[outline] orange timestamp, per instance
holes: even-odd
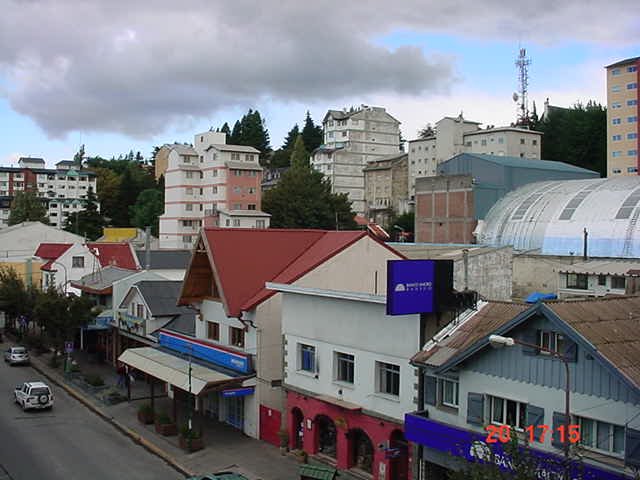
[[[532,443],[535,441],[544,442],[547,435],[552,435],[561,443],[569,442],[570,443],[578,443],[580,440],[580,425],[562,425],[553,430],[547,425],[529,425],[524,430],[525,434],[528,435],[528,440]],[[485,439],[486,443],[508,443],[511,439],[511,427],[507,425],[489,425],[484,429],[489,433]]]

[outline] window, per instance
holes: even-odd
[[[621,141],[622,139],[622,135],[618,134],[619,135],[613,135],[612,137],[612,141]]]
[[[621,276],[612,276],[611,279],[611,288],[614,289],[625,289],[626,287],[626,281],[625,277]]]
[[[229,332],[230,344],[237,347],[244,348],[244,330],[240,328],[233,327],[229,327]]]
[[[637,171],[637,167],[627,167],[627,172],[630,173],[636,173]]]
[[[635,149],[631,149],[633,150],[628,150],[627,154],[629,155],[627,156],[633,156],[633,157],[637,156],[637,150]]]
[[[630,116],[628,117],[627,118],[627,122],[630,123],[636,123],[637,121],[637,116]]]
[[[234,203],[236,204],[233,204],[233,209],[236,210],[241,210],[242,208],[242,204],[238,203]]]
[[[189,195],[193,195],[193,188],[189,187],[187,188],[186,189],[186,194]]]
[[[526,425],[526,404],[519,402],[498,397],[489,396],[490,402],[490,418],[492,423],[512,426],[521,431]]]
[[[457,408],[459,405],[459,385],[458,381],[450,380],[443,379],[441,384],[442,386],[442,404],[450,407]]]
[[[335,358],[336,362],[335,379],[338,381],[354,384],[354,357],[353,355],[337,352],[336,351]]]
[[[256,228],[265,228],[266,226],[265,220],[256,220]]]
[[[246,161],[250,162],[254,160],[254,156],[251,154],[246,154],[245,157],[245,161]]]
[[[637,82],[633,82],[626,85],[627,90],[637,89]]]
[[[298,370],[314,373],[316,372],[316,350],[314,346],[307,345],[303,344],[298,344],[299,349]]]
[[[240,219],[233,219],[233,227],[240,227]]]
[[[622,155],[622,151],[616,151],[612,152],[612,157],[620,157]]]
[[[347,131],[342,131],[342,137],[347,137]]]
[[[544,348],[555,351],[563,353],[565,348],[564,345],[564,338],[563,334],[556,332],[545,330],[540,330],[538,333],[538,346]],[[549,354],[549,352],[543,351],[541,349],[540,354]]]
[[[637,99],[633,99],[631,100],[627,100],[627,106],[636,106],[637,104]]]
[[[482,139],[484,140],[481,140],[481,144],[482,146],[486,146],[487,144],[486,139]]]
[[[611,89],[611,92],[615,93],[620,92],[621,87],[619,86],[621,85],[613,85]]]
[[[234,160],[239,161],[240,159],[240,154],[238,153],[231,153],[231,160]]]
[[[186,171],[188,172],[185,172],[187,180],[188,179],[194,178],[193,177],[193,172],[191,171]]]
[[[400,368],[398,365],[390,364],[382,362],[376,362],[376,369],[378,373],[378,378],[377,391],[384,394],[396,396],[399,396]]]
[[[229,227],[230,225],[230,219],[226,219],[225,226]]]
[[[504,138],[502,137],[498,137],[498,143],[500,144],[504,144]]]
[[[254,194],[256,193],[256,189],[254,187],[250,187],[247,189],[247,193],[250,194]]]
[[[588,276],[585,274],[568,273],[567,278],[566,287],[576,289],[588,289]]]
[[[621,72],[619,68],[616,68],[611,71],[612,76],[619,76]]]
[[[256,204],[248,204],[247,209],[250,210],[256,210]]]
[[[630,140],[639,138],[637,133],[628,133],[627,135],[627,139]]]
[[[185,207],[186,211],[192,211],[193,209],[193,205],[191,204],[186,204]]]
[[[470,147],[472,146],[472,142],[471,141],[467,141],[465,144],[466,147]]]
[[[621,172],[621,170],[617,168],[614,168],[612,171],[613,174],[620,174]]]
[[[599,275],[598,276],[598,285],[601,286],[606,286],[606,275],[601,274]]]
[[[213,171],[212,169],[212,177],[216,177],[218,176],[218,172],[215,168]]]
[[[73,256],[72,259],[72,268],[84,268],[84,260],[85,260],[83,256]]]
[[[328,132],[327,137],[329,138],[333,138],[334,136],[334,132]]]
[[[622,107],[620,106],[622,106],[620,102],[613,102],[611,106],[612,109],[618,109]]]
[[[183,243],[191,244],[192,242],[192,236],[190,235],[186,235],[182,237]]]
[[[219,341],[219,323],[215,322],[207,322],[207,338],[211,340]]]
[[[618,125],[621,124],[621,119],[619,118],[613,118],[612,120],[612,124],[614,125]]]
[[[218,192],[218,188],[217,186],[213,186],[212,189],[212,193],[217,194]]]
[[[237,194],[241,193],[241,187],[237,186],[235,188],[234,186],[233,192]]]
[[[533,146],[537,145],[537,139],[533,139],[532,141],[532,145],[535,145]]]
[[[242,171],[240,170],[235,169],[233,170],[232,171],[234,176],[242,176]]]
[[[525,144],[525,139],[523,138],[520,139],[520,144],[523,145]]]
[[[637,66],[631,66],[627,67],[627,73],[632,73],[637,71]]]
[[[136,307],[136,316],[140,318],[144,318],[145,314],[145,312],[144,305],[140,304],[137,304]]]
[[[612,454],[621,456],[624,454],[625,438],[625,431],[624,427],[583,417],[576,416],[573,423],[580,425],[580,437],[579,442],[582,446]]]

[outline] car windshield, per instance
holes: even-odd
[[[35,396],[42,395],[49,395],[50,392],[48,388],[46,387],[35,387],[37,388],[32,388],[30,394]]]
[[[25,354],[26,352],[25,348],[19,347],[17,348],[13,348],[12,352],[15,354]]]

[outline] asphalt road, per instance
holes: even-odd
[[[165,480],[184,479],[184,477],[161,460],[132,441],[70,396],[63,390],[53,385],[28,366],[9,366],[0,360],[0,480],[70,480],[74,479],[91,480]],[[26,381],[44,380],[54,390],[54,408],[50,411],[23,411],[13,400],[13,390],[16,385]]]

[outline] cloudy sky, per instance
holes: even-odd
[[[525,47],[532,60],[530,68],[530,96],[541,112],[545,97],[558,106],[592,99],[606,103],[603,66],[623,58],[640,55],[640,2],[636,0],[538,0],[525,2],[510,0],[401,0],[397,3],[383,0],[333,0],[310,2],[295,0],[157,0],[153,2],[113,0],[0,0],[0,165],[10,165],[19,155],[43,156],[50,165],[73,154],[83,142],[88,154],[108,157],[136,149],[148,155],[154,145],[176,141],[192,141],[194,133],[237,120],[248,108],[258,109],[266,119],[274,149],[292,125],[303,120],[306,109],[319,121],[328,108],[365,104],[383,106],[402,123],[403,137],[411,139],[422,125],[462,111],[465,117],[486,124],[507,125],[516,115],[512,95],[518,86],[514,61],[520,47]]]

